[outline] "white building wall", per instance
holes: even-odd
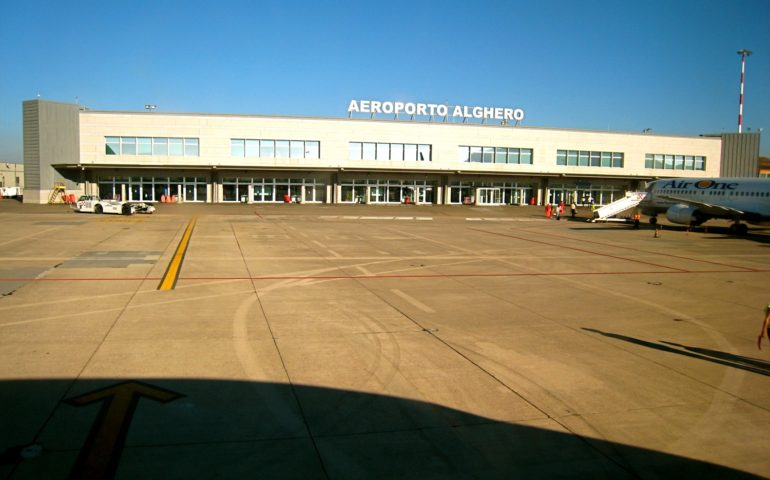
[[[708,137],[683,137],[645,134],[583,131],[488,125],[374,120],[193,114],[133,113],[84,111],[80,115],[80,148],[82,164],[148,167],[252,167],[353,169],[404,170],[431,172],[491,172],[521,175],[549,175],[558,174],[593,177],[701,177],[718,176],[721,162],[721,139]],[[121,156],[104,154],[106,136],[168,137],[194,137],[200,139],[200,157]],[[230,156],[230,138],[293,140],[320,140],[320,159],[234,158]],[[370,142],[432,144],[432,162],[419,162],[348,160],[348,145],[350,141]],[[533,165],[511,165],[458,162],[458,145],[533,148]],[[558,149],[615,152],[624,152],[624,168],[556,166],[556,154]],[[645,169],[645,153],[706,156],[706,171]]]

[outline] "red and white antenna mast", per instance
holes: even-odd
[[[744,88],[745,66],[745,61],[746,57],[752,54],[752,51],[744,49],[740,49],[737,53],[741,55],[741,67],[740,90],[739,104],[738,127],[738,133],[742,133],[742,124],[743,104]]]

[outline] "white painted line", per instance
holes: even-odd
[[[425,221],[429,221],[434,219],[431,217],[416,217],[416,220]]]
[[[395,217],[396,220],[412,220],[415,218],[413,217]]]
[[[394,219],[394,217],[380,216],[361,216],[360,219],[365,220],[390,220]]]
[[[466,217],[466,221],[482,221],[482,218],[470,218]]]
[[[403,299],[410,303],[410,304],[426,313],[437,313],[433,309],[424,304],[423,303],[398,289],[391,289],[391,293],[392,292]]]

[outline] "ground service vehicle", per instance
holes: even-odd
[[[82,195],[72,207],[77,212],[95,213],[99,214],[103,213],[107,213],[127,215],[131,215],[134,213],[153,213],[155,210],[154,206],[144,203],[132,203],[115,200],[102,200],[99,196],[93,195]]]

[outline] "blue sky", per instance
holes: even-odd
[[[761,155],[770,156],[770,0],[656,0],[629,2],[616,0],[462,1],[391,0],[386,2],[320,1],[74,1],[0,0],[0,161],[22,161],[21,101],[37,97],[107,110],[142,110],[147,103],[158,105],[158,111],[344,116],[351,98],[524,108],[526,115],[523,125],[636,132],[650,127],[654,133],[691,135],[736,131],[740,72],[739,48],[753,51],[747,62],[743,130],[764,128]]]

